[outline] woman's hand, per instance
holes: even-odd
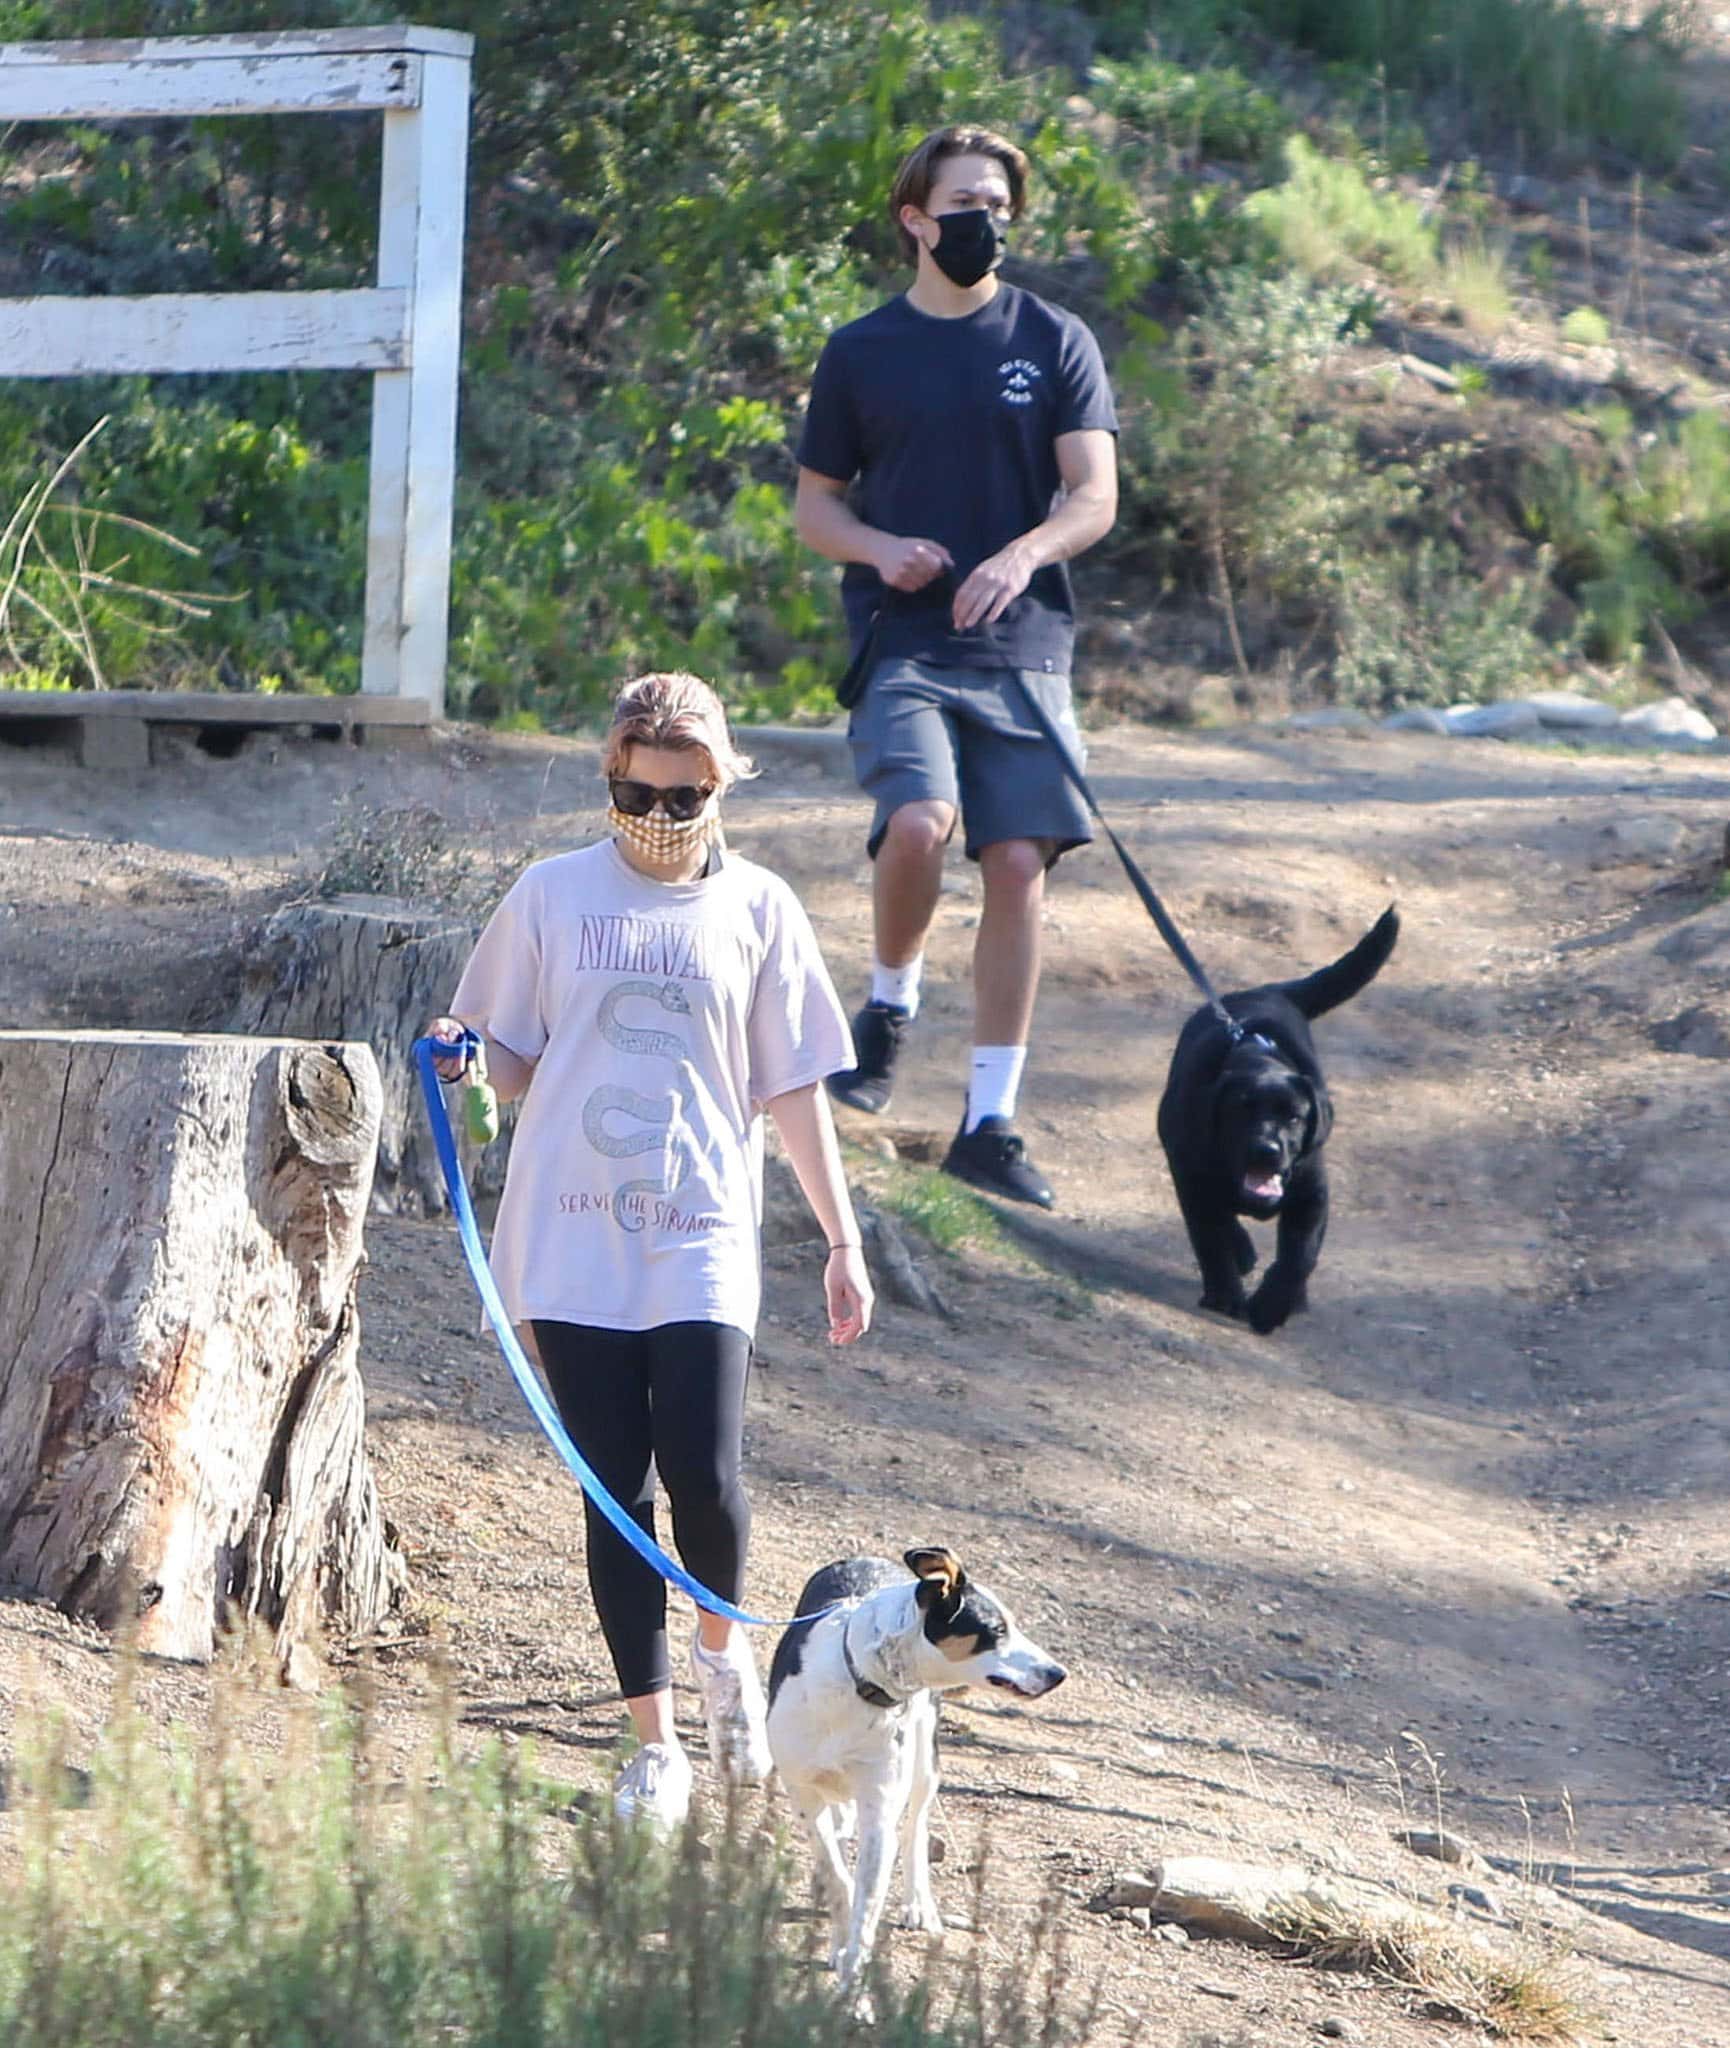
[[[467,1028],[459,1020],[449,1016],[441,1016],[433,1021],[426,1035],[435,1041],[450,1045],[453,1051],[447,1056],[434,1055],[434,1069],[444,1082],[454,1082],[461,1079],[468,1066],[470,1055],[460,1047]]]
[[[874,1302],[874,1291],[862,1248],[849,1243],[830,1251],[825,1265],[824,1286],[832,1345],[842,1346],[853,1343],[869,1330]]]

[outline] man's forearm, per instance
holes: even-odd
[[[1029,551],[1035,569],[1076,558],[1108,533],[1116,520],[1116,491],[1086,489],[1066,495],[1045,521],[1019,538],[1017,545]]]
[[[843,498],[834,495],[800,492],[796,504],[796,529],[802,543],[827,559],[844,564],[861,563],[874,568],[878,566],[878,551],[886,535],[862,521]]]

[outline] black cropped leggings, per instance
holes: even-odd
[[[751,1511],[741,1481],[743,1409],[751,1356],[751,1339],[732,1326],[700,1322],[675,1322],[644,1331],[622,1331],[536,1319],[533,1326],[549,1387],[570,1436],[604,1483],[646,1532],[655,1534],[654,1491],[657,1468],[670,1498],[676,1548],[687,1569],[709,1589],[736,1603],[742,1592]],[[586,1500],[588,1580],[624,1698],[635,1697],[669,1687],[665,1583],[622,1539],[594,1506]]]

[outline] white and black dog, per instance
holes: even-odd
[[[776,1767],[813,1840],[818,1879],[831,1907],[832,1958],[844,1990],[854,1990],[871,1952],[893,1875],[898,1837],[904,1892],[901,1925],[934,1934],[943,1931],[929,1876],[928,1820],[938,1781],[936,1735],[939,1694],[984,1684],[1036,1699],[1064,1681],[1066,1669],[1021,1633],[1000,1601],[970,1581],[950,1550],[933,1547],[906,1552],[907,1573],[886,1559],[856,1558],[827,1565],[806,1582],[792,1623],[777,1644],[769,1681],[768,1738]],[[842,1844],[856,1830],[856,1868],[849,1874]]]

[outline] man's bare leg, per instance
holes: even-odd
[[[1049,849],[1042,840],[1010,840],[985,846],[979,855],[984,901],[974,951],[975,1023],[973,1038],[975,1046],[1024,1045],[1028,1042],[1041,965],[1041,918]]]
[[[877,958],[887,967],[904,967],[921,953],[939,898],[945,850],[956,820],[954,807],[938,800],[921,800],[901,806],[891,815],[875,860],[873,882],[874,941]]]
[[[889,1104],[900,1043],[916,1006],[921,954],[939,897],[945,848],[955,823],[955,807],[940,800],[917,800],[892,812],[876,855],[873,883],[874,943],[873,998],[852,1020],[857,1065],[828,1078],[828,1090],[837,1101],[867,1114],[882,1114]]]

